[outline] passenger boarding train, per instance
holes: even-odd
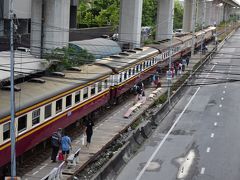
[[[169,49],[170,41],[164,41],[157,44],[151,45],[147,47],[138,48],[122,52],[116,55],[101,59],[90,65],[84,65],[74,69],[65,71],[61,74],[61,78],[54,76],[43,76],[39,79],[33,78],[17,85],[16,93],[16,137],[17,135],[16,150],[17,156],[21,155],[41,142],[47,139],[59,128],[64,128],[110,102],[114,101],[126,92],[137,83],[146,79],[155,73],[157,66],[167,66],[170,54]],[[0,90],[0,168],[10,162],[10,92],[3,87]],[[174,38],[172,42],[172,60],[174,61],[190,52],[192,44],[192,35],[191,34],[178,38]],[[195,48],[199,47],[203,36],[205,41],[211,40],[216,27],[210,27],[202,31],[195,33]]]

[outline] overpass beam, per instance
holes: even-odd
[[[142,10],[143,0],[121,0],[120,5],[120,17],[119,36],[119,40],[120,44],[129,44],[130,46],[130,48],[140,47],[141,35],[142,12]]]
[[[166,39],[170,39],[173,33],[173,24],[174,6],[174,0],[158,0],[158,4],[157,21],[157,27],[156,36],[156,40],[159,41]]]

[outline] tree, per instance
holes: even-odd
[[[175,0],[174,9],[174,29],[180,29],[182,28],[183,16],[183,7],[180,3],[179,0]]]
[[[143,0],[143,4],[142,21],[142,26],[155,26],[156,22],[157,14],[157,4],[158,6],[157,0]]]
[[[68,46],[70,47],[57,48],[51,51],[53,52],[50,53],[45,55],[47,60],[59,60],[59,62],[50,67],[49,71],[62,71],[71,67],[79,66],[84,64],[88,64],[93,62],[95,61],[95,57],[91,54],[87,52],[88,51],[81,49],[77,49],[73,47],[75,46]]]

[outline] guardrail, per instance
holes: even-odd
[[[68,164],[66,165],[71,166],[76,166],[77,163],[79,163],[79,155],[81,148],[79,148],[75,153],[70,155],[67,159]]]
[[[55,167],[50,173],[41,179],[42,180],[61,180],[62,178],[62,173],[63,167],[65,163],[66,162],[62,162],[59,167]]]
[[[63,173],[63,169],[65,166],[65,162],[63,162],[57,167],[53,168],[51,172],[41,179],[42,180],[61,180],[62,178]],[[79,156],[81,148],[78,148],[76,152],[71,154],[67,159],[68,163],[67,161],[67,166],[76,166],[77,163],[79,163]]]

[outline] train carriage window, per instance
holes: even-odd
[[[50,117],[51,117],[52,113],[52,104],[49,104],[45,106],[45,113],[44,118],[46,119]]]
[[[136,73],[140,72],[139,71],[139,66],[137,64],[136,69]]]
[[[76,91],[78,92],[75,92],[75,104],[76,104],[80,102],[80,95],[81,95],[80,91]]]
[[[132,70],[132,75],[135,75],[135,66]]]
[[[91,85],[91,96],[92,96],[96,94],[96,84],[92,84],[94,85]]]
[[[127,72],[124,72],[124,80],[128,79],[127,78]]]
[[[33,111],[32,114],[32,126],[33,126],[40,123],[40,108],[38,109]]]
[[[56,101],[56,113],[58,113],[62,111],[62,99],[60,99]]]
[[[140,71],[144,70],[143,69],[143,64],[140,64]]]
[[[10,138],[10,122],[9,122],[3,125],[3,140],[6,140]]]
[[[128,71],[128,76],[131,77],[132,70],[130,68]]]
[[[107,78],[104,82],[104,89],[107,89],[108,87],[108,82]]]
[[[83,90],[83,98],[84,100],[88,98],[88,87],[85,87]]]
[[[119,77],[119,81],[121,84],[122,80],[122,74],[120,72]]]
[[[71,107],[72,103],[72,95],[68,95],[66,98],[66,108],[67,108]]]
[[[22,132],[27,129],[27,115],[24,115],[18,118],[18,133]]]
[[[102,81],[98,82],[98,93],[102,91],[102,82],[100,82]]]

